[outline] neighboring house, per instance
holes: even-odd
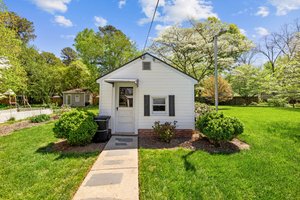
[[[66,91],[63,92],[63,103],[64,105],[68,105],[72,107],[83,107],[92,104],[92,94],[89,90],[85,89],[82,89],[78,88],[80,89],[74,89]]]
[[[177,121],[177,129],[193,130],[195,121],[194,106],[194,86],[198,81],[182,72],[149,53],[145,53],[112,72],[101,77],[96,82],[100,84],[100,104],[99,102],[100,115],[107,115],[111,116],[110,123],[110,127],[113,133],[137,133],[146,129],[151,129],[155,121],[160,121],[160,123]]]

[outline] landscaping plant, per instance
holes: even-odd
[[[162,124],[161,125],[160,121],[156,121],[152,127],[154,132],[156,133],[161,140],[165,142],[170,143],[171,140],[175,134],[176,125],[177,121],[171,122],[166,122]]]
[[[196,122],[196,128],[202,132],[211,142],[218,145],[220,142],[225,141],[229,141],[233,139],[235,137],[239,135],[244,132],[244,127],[240,120],[234,117],[225,117],[223,113],[219,113],[213,112],[211,113],[206,114],[202,117],[199,117],[197,121]]]
[[[44,122],[50,120],[50,116],[45,114],[41,114],[41,115],[34,116],[30,118],[30,121],[33,123],[39,123]]]
[[[202,116],[213,111],[213,109],[208,105],[204,103],[196,103],[195,106],[195,112],[197,116],[198,117]]]
[[[54,133],[57,138],[63,138],[67,139],[68,143],[71,145],[85,145],[91,142],[92,139],[97,129],[97,125],[94,121],[94,115],[92,112],[81,110],[82,111],[77,110],[73,110],[68,112],[63,113],[59,120],[55,123],[55,127],[53,129]]]

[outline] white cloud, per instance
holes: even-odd
[[[179,24],[185,21],[192,19],[198,20],[213,16],[217,18],[217,14],[213,12],[213,6],[208,1],[204,0],[171,0],[167,1],[161,0],[159,6],[159,10],[157,11],[155,20],[161,22],[172,24]],[[142,18],[139,22],[139,24],[142,24],[150,22],[156,5],[156,1],[150,0],[140,0],[141,7],[144,14],[145,14],[146,18]]]
[[[61,12],[63,13],[67,11],[67,4],[68,4],[72,1],[70,0],[32,0],[32,1],[35,5],[41,9],[50,13]]]
[[[260,6],[262,7],[258,7],[258,10],[255,15],[258,16],[265,17],[269,15],[269,8],[268,7]]]
[[[276,10],[276,15],[280,16],[288,14],[288,12],[295,10],[296,10],[300,9],[300,0],[269,0],[269,1],[272,5],[276,7],[277,11]]]
[[[107,20],[102,17],[98,16],[94,16],[95,24],[95,26],[98,26],[96,27],[101,26],[102,27],[107,25]]]
[[[163,25],[157,24],[155,27],[155,31],[156,29],[158,36],[160,34],[165,30],[171,27],[170,25]]]
[[[56,15],[54,21],[59,25],[65,27],[72,27],[73,25],[72,21],[68,19],[63,16],[59,15]]]
[[[59,36],[63,39],[67,39],[67,40],[71,39],[75,39],[76,36],[71,34],[69,35],[61,35]]]
[[[255,30],[257,34],[263,37],[269,35],[270,33],[269,32],[266,28],[262,27],[256,27]]]
[[[119,4],[118,5],[120,9],[123,8],[124,5],[125,7],[126,1],[127,0],[119,0]]]
[[[241,33],[242,34],[246,36],[247,36],[247,33],[245,29],[239,28],[239,29]]]

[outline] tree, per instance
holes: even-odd
[[[199,82],[214,72],[214,51],[213,38],[222,28],[226,28],[227,32],[219,37],[218,38],[218,67],[219,71],[230,69],[240,56],[243,53],[248,51],[253,46],[251,42],[241,33],[236,25],[224,23],[216,18],[208,18],[206,21],[202,22],[193,23],[193,27],[189,28],[183,28],[175,26],[167,29],[156,38],[150,48],[150,51],[156,54],[165,61],[197,79]]]
[[[66,71],[66,75],[65,80],[67,84],[67,89],[82,88],[88,88],[88,84],[91,76],[90,72],[87,66],[79,60],[75,60],[77,61],[73,61],[69,66]]]
[[[237,67],[230,73],[230,75],[226,78],[230,80],[229,81],[234,92],[243,97],[251,97],[259,94],[259,85],[258,83],[259,69],[250,65],[242,65]]]
[[[26,89],[26,75],[24,69],[20,66],[20,62],[18,58],[21,52],[21,46],[22,42],[16,38],[15,32],[7,28],[0,24],[0,60],[4,61],[0,69],[0,92],[4,92],[9,89],[12,89],[15,93],[19,94]]]
[[[67,47],[61,50],[61,57],[63,61],[64,64],[68,65],[72,62],[76,60],[78,57],[77,52],[71,48],[69,47]]]
[[[286,56],[279,58],[277,65],[278,65],[278,69],[275,75],[277,80],[277,83],[279,86],[277,93],[279,97],[284,98],[286,98],[289,102],[293,104],[293,107],[295,107],[295,103],[300,100],[300,56],[290,60],[290,57]]]
[[[44,102],[42,103],[47,103],[50,101],[50,97],[56,94],[61,94],[65,87],[65,74],[66,68],[64,64],[56,57],[52,53],[46,52],[39,53],[34,47],[30,47],[24,46],[22,50],[22,55],[21,53],[20,60],[22,65],[26,71],[28,79],[28,90],[26,94],[28,96],[37,103]]]
[[[77,51],[85,64],[89,67],[97,67],[100,74],[104,74],[109,72],[119,67],[127,62],[137,55],[137,50],[134,43],[132,43],[128,37],[121,31],[112,26],[108,25],[109,26],[100,27],[98,32],[96,32],[91,29],[86,29],[78,33],[75,39],[75,46]]]
[[[16,13],[12,12],[0,12],[0,24],[4,25],[5,27],[10,29],[14,31],[17,35],[19,39],[21,39],[24,43],[28,43],[29,41],[34,39],[36,36],[34,33],[34,28],[33,23],[29,21],[25,18],[23,18],[17,15]]]
[[[0,14],[2,12],[6,12],[7,10],[7,8],[3,0],[0,0]]]
[[[220,76],[218,78],[218,93],[219,101],[222,102],[229,100],[233,98],[233,93],[230,84],[224,79]],[[206,98],[212,102],[214,102],[215,96],[215,87],[214,76],[210,76],[210,77],[204,80],[204,87],[203,91],[202,96]]]

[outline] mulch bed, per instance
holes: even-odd
[[[101,152],[104,148],[106,144],[107,143],[94,143],[88,144],[84,146],[72,146],[68,144],[66,140],[61,140],[52,144],[51,145],[48,150],[55,152],[68,153],[84,153],[100,151]]]
[[[220,153],[227,154],[235,153],[245,149],[249,149],[250,147],[248,144],[238,139],[233,139],[232,141],[228,142],[223,142],[219,145],[221,146],[216,146],[210,142],[207,138],[202,135],[198,133],[194,133],[191,137],[176,137],[172,139],[170,143],[168,143],[158,140],[160,139],[156,136],[151,136],[143,137],[139,136],[139,148],[154,149],[171,149],[184,148],[194,150],[202,150],[212,154]]]

